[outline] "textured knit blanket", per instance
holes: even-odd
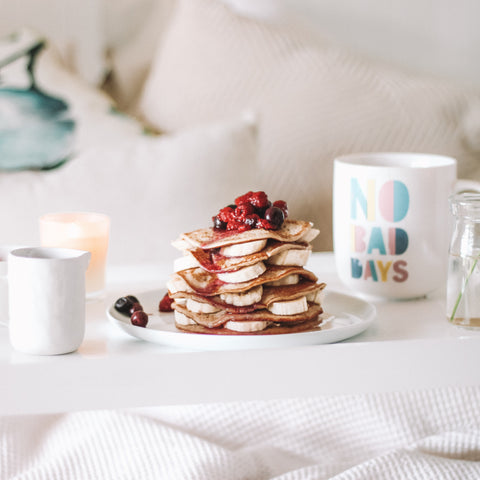
[[[40,416],[4,417],[0,419],[0,479],[62,480],[67,479],[143,479],[234,480],[241,479],[310,480],[433,479],[480,479],[480,387],[403,393],[336,396],[308,399],[213,404],[114,411],[92,411]]]

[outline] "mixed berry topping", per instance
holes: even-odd
[[[220,210],[216,216],[212,218],[213,222],[213,228],[217,230],[237,231],[241,232],[257,228],[258,229],[276,230],[280,228],[288,215],[288,209],[285,201],[279,200],[272,203],[268,198],[267,194],[263,191],[255,192],[251,191],[235,199],[235,204],[228,205]]]

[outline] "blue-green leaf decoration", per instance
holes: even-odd
[[[70,113],[68,104],[61,99],[43,93],[34,84],[32,59],[28,73],[32,75],[32,87],[28,89],[0,88],[0,170],[42,170],[51,169],[63,164],[73,153],[75,122]],[[32,53],[36,54],[38,50]]]

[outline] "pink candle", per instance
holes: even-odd
[[[45,215],[40,218],[40,240],[42,246],[69,248],[88,251],[92,254],[90,263],[86,273],[86,287],[87,297],[100,297],[105,288],[105,270],[108,246],[110,222],[109,217],[100,213],[77,212],[68,212],[66,213],[53,213]]]

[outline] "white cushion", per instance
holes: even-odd
[[[115,144],[89,148],[61,168],[46,172],[0,172],[0,224],[2,228],[2,243],[10,243],[34,245],[38,243],[38,219],[43,213],[61,211],[96,211],[108,214],[112,222],[109,261],[115,263],[146,261],[173,260],[178,254],[170,244],[180,233],[211,225],[211,218],[219,209],[250,188],[254,181],[256,168],[256,130],[249,117],[196,128],[172,136],[154,137],[140,136],[123,140],[120,135]]]
[[[105,13],[106,37],[109,54],[110,73],[105,87],[114,98],[123,111],[133,107],[136,101],[144,83],[158,43],[169,20],[174,0],[105,0]]]
[[[259,113],[260,178],[265,189],[270,196],[287,200],[292,215],[313,221],[322,231],[314,244],[315,249],[331,249],[331,203],[333,159],[338,155],[352,152],[381,151],[414,151],[452,155],[460,161],[460,175],[478,175],[477,158],[464,141],[465,132],[459,127],[471,102],[479,97],[479,92],[461,89],[442,81],[401,71],[385,65],[371,62],[328,42],[323,42],[292,26],[273,25],[236,15],[226,5],[214,0],[179,0],[168,29],[159,45],[139,106],[140,111],[146,119],[161,129],[172,131],[191,125],[231,115],[248,107]]]

